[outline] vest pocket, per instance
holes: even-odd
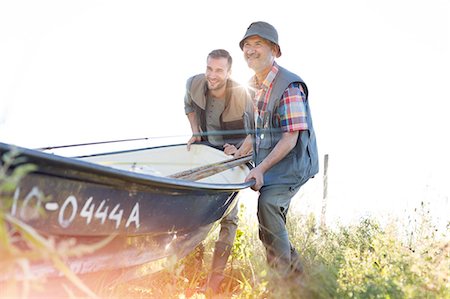
[[[295,150],[293,150],[284,157],[281,161],[276,164],[265,173],[264,177],[265,185],[281,184],[290,185],[297,185],[301,180],[300,174],[298,171],[298,161],[296,155]]]
[[[259,148],[264,149],[269,149],[276,144],[274,142],[273,139],[273,131],[272,133],[273,128],[271,125],[271,113],[267,111],[261,111],[260,114],[260,123],[257,130],[257,134],[259,135]]]

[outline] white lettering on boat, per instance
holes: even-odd
[[[20,210],[20,218],[24,220],[31,220],[39,217],[39,209],[41,205],[43,194],[41,193],[37,187],[33,187],[24,200],[22,206]],[[34,199],[35,199],[35,203],[34,208],[30,203]]]
[[[102,225],[103,224],[104,224],[106,220],[109,207],[105,205],[106,200],[102,200],[102,201],[96,211],[94,215],[94,217],[100,219]]]
[[[139,203],[137,202],[133,208],[127,221],[125,227],[130,227],[128,226],[132,223],[130,222],[135,222],[136,229],[140,227],[139,218]]]
[[[20,192],[20,188],[16,188],[15,193],[14,191],[13,201],[11,209],[11,215],[14,216],[15,216],[17,209],[17,203],[19,196]]]
[[[93,201],[93,196],[89,197],[83,204],[81,209],[79,209],[79,202],[74,195],[69,195],[60,205],[60,202],[45,202],[43,192],[38,189],[35,185],[28,193],[21,202],[20,199],[20,188],[16,189],[13,196],[13,200],[11,208],[11,215],[14,216],[18,215],[21,219],[27,221],[39,218],[40,216],[39,210],[42,205],[47,212],[58,212],[57,219],[59,225],[63,228],[68,228],[75,220],[78,217],[84,218],[87,225],[91,224],[93,219],[98,219],[102,225],[109,221],[115,222],[115,228],[118,229],[122,223],[122,219],[126,219],[125,228],[127,228],[134,224],[136,228],[140,228],[139,203],[135,203],[128,217],[124,218],[124,210],[119,203],[112,208],[108,205],[109,199],[103,199],[97,207]]]
[[[45,209],[49,211],[57,211],[59,207],[59,204],[55,202],[47,202],[49,203],[45,203]]]
[[[123,209],[120,209],[119,211],[120,204],[117,204],[113,209],[109,215],[108,219],[116,221],[116,229],[118,228],[121,222],[122,217],[123,213]],[[128,219],[131,219],[131,215],[130,218]],[[139,227],[139,225],[136,226]],[[126,227],[128,227],[127,225]],[[127,222],[128,224],[128,221]]]
[[[93,216],[95,205],[95,204],[90,205],[94,197],[89,197],[89,198],[85,203],[80,213],[80,216],[86,218],[86,222],[88,225],[91,221]]]
[[[63,228],[67,228],[72,222],[75,219],[78,207],[77,199],[72,195],[71,195],[67,197],[67,198],[64,202],[59,211],[58,218],[58,222]],[[71,213],[69,218],[65,220],[64,216],[66,209],[69,205],[70,203],[71,209]]]

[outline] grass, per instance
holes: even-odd
[[[15,163],[24,162],[17,158],[18,152],[11,151],[1,156],[0,163],[0,270],[0,298],[29,298],[33,293],[45,291],[47,284],[46,279],[38,278],[30,269],[32,262],[48,261],[62,274],[65,279],[63,286],[67,291],[63,295],[68,295],[72,292],[65,287],[68,282],[84,295],[94,299],[98,297],[79,277],[72,272],[64,262],[65,258],[75,255],[82,255],[97,250],[109,242],[111,238],[107,238],[98,243],[87,246],[79,246],[68,240],[60,242],[50,237],[45,237],[36,232],[33,228],[10,214],[13,201],[12,195],[20,180],[28,173],[36,169],[33,164],[23,164],[17,167],[12,167]],[[8,280],[4,281],[1,274],[5,275]]]
[[[224,284],[224,292],[214,298],[450,298],[450,243],[448,239],[448,229],[439,235],[432,228],[432,223],[425,218],[420,228],[414,228],[408,235],[417,234],[413,240],[400,235],[406,228],[399,223],[393,222],[384,227],[380,226],[376,220],[367,218],[354,225],[341,226],[334,229],[320,229],[314,216],[291,215],[288,222],[291,238],[302,255],[306,274],[301,285],[288,285],[267,268],[263,250],[257,235],[257,226],[255,222],[242,219],[230,261],[226,271],[227,278]],[[195,254],[190,255],[180,262],[172,269],[129,283],[117,286],[104,295],[113,297],[154,298],[206,298],[205,294],[196,293],[196,288],[204,282],[212,254],[212,246],[215,239],[214,232],[208,241],[205,252],[205,262],[202,268],[197,267]],[[430,229],[424,229],[427,224]]]
[[[377,219],[365,218],[352,225],[342,225],[331,228],[321,228],[313,215],[290,214],[288,220],[289,236],[303,258],[305,274],[301,282],[294,285],[282,280],[273,273],[266,263],[264,250],[258,238],[257,216],[245,211],[245,206],[241,205],[240,214],[240,223],[231,256],[225,272],[226,276],[222,293],[213,298],[444,298],[450,298],[450,257],[449,224],[443,232],[435,228],[427,206],[424,202],[415,212],[414,221],[405,224],[395,220],[381,226]],[[199,259],[197,251],[192,253],[169,268],[138,280],[110,285],[108,276],[97,277],[97,284],[84,284],[90,279],[75,276],[63,264],[64,257],[78,250],[65,244],[56,244],[38,234],[32,229],[6,213],[9,207],[9,199],[2,197],[0,201],[0,264],[3,270],[19,269],[27,274],[28,265],[36,259],[48,259],[66,275],[65,281],[55,283],[63,286],[64,292],[57,295],[69,298],[89,297],[113,298],[208,298],[212,295],[198,292],[199,287],[205,282],[211,262],[213,247],[218,231],[212,232],[205,242],[204,260]],[[31,294],[43,294],[55,281],[30,280],[26,281],[8,281],[0,284],[0,298],[32,298]],[[0,193],[13,190],[20,178],[33,168],[29,166],[7,176],[6,169],[11,163],[10,157],[0,166]],[[14,242],[17,235],[24,237],[33,251],[25,252]]]

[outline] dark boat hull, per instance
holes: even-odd
[[[20,184],[13,196],[13,205],[11,209],[11,215],[18,217],[37,230],[52,235],[79,236],[106,236],[112,233],[132,235],[149,234],[157,234],[181,231],[189,231],[216,221],[222,217],[226,210],[232,202],[231,198],[235,191],[198,190],[192,189],[177,189],[143,185],[117,181],[112,185],[103,183],[83,181],[35,173],[30,173]],[[46,211],[43,215],[40,210]]]
[[[191,182],[143,173],[139,173],[89,162],[90,158],[76,159],[57,156],[22,148],[18,148],[21,163],[31,163],[37,166],[37,170],[25,175],[13,193],[1,194],[2,200],[9,198],[12,202],[10,214],[29,225],[44,235],[62,239],[73,238],[79,243],[93,243],[111,235],[116,236],[107,246],[92,254],[69,259],[69,267],[76,273],[88,273],[113,269],[128,268],[141,273],[155,270],[155,264],[162,266],[165,260],[171,257],[179,258],[185,256],[206,237],[212,227],[234,207],[239,190],[248,187],[248,183],[226,181],[222,183]],[[100,157],[114,160],[129,159],[133,167],[141,162],[138,153],[145,157],[154,156],[161,161],[161,153],[172,150],[185,151],[185,146],[179,145],[175,147],[145,149],[145,156],[141,150],[114,153]],[[43,262],[34,266],[35,272],[45,275],[55,275],[59,272]],[[0,143],[0,154],[12,150],[12,146]],[[238,177],[242,178],[249,170],[243,167]],[[212,153],[219,157],[213,159],[222,159],[223,153]]]

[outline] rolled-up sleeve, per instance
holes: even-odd
[[[186,90],[184,100],[184,106],[185,114],[190,114],[188,113],[194,112],[193,102],[192,97],[190,90],[192,83],[192,78],[189,78],[186,83]]]

